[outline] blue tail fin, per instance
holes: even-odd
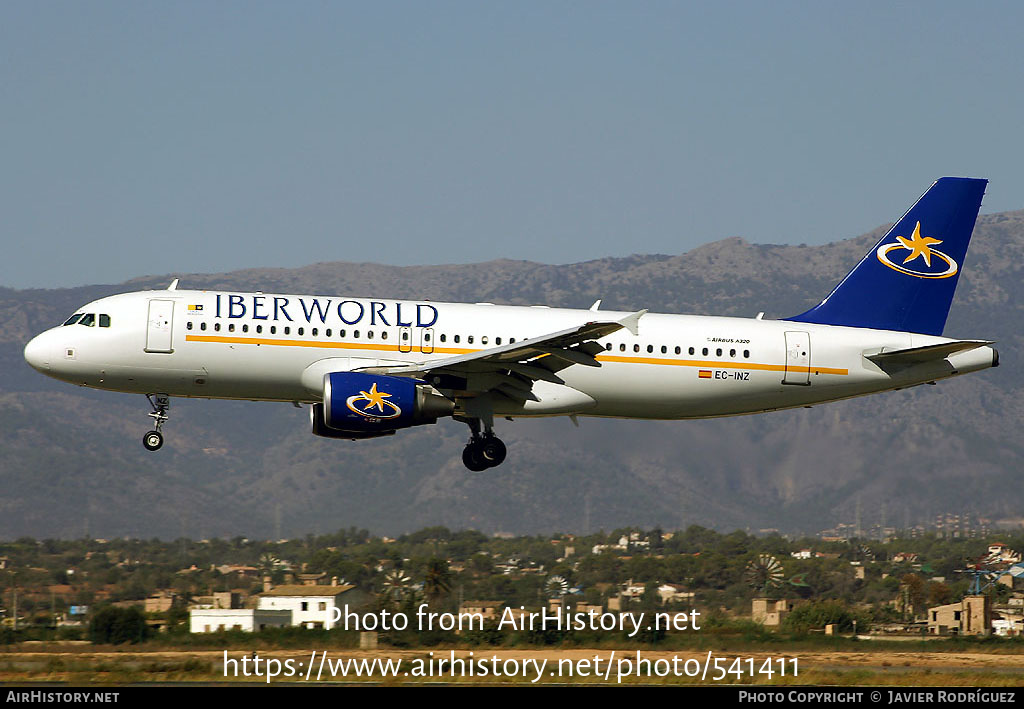
[[[804,313],[787,319],[793,321],[911,332],[934,335],[942,333],[987,183],[984,179],[943,177],[936,181],[930,188],[821,303]]]

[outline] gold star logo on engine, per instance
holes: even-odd
[[[347,398],[346,405],[351,411],[365,417],[371,418],[388,419],[395,418],[401,415],[402,411],[397,405],[387,399],[391,394],[377,390],[377,382],[373,382],[369,392],[363,391],[356,395]],[[366,402],[361,405],[357,402]]]

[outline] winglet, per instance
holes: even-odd
[[[170,284],[167,289],[168,291],[172,291],[176,290],[179,282],[179,278],[175,278]]]
[[[589,309],[592,311],[598,311],[602,302],[602,299],[597,299]]]
[[[631,332],[634,336],[638,335],[638,325],[640,318],[650,311],[646,309],[633,313],[619,321],[618,324]]]

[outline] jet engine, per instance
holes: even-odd
[[[416,379],[358,372],[332,372],[324,376],[322,403],[312,406],[312,430],[315,435],[343,439],[363,439],[393,434],[398,429],[418,425],[435,423],[439,417],[453,415],[454,403],[426,383]]]

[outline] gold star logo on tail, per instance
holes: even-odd
[[[944,241],[931,237],[921,235],[921,222],[917,221],[911,237],[895,236],[895,241],[880,244],[875,252],[879,261],[886,266],[905,275],[928,279],[941,279],[953,276],[958,272],[958,265],[952,257],[932,247]],[[891,260],[889,255],[893,252],[907,253],[902,262]],[[920,258],[924,260],[924,266],[913,263]],[[933,256],[939,263],[933,268]]]
[[[919,257],[923,257],[927,266],[931,267],[931,260],[932,252],[930,248],[931,245],[944,243],[942,241],[931,237],[922,237],[920,232],[922,224],[918,221],[911,238],[907,239],[901,236],[895,238],[902,244],[904,248],[911,252],[904,260],[903,265]]]

